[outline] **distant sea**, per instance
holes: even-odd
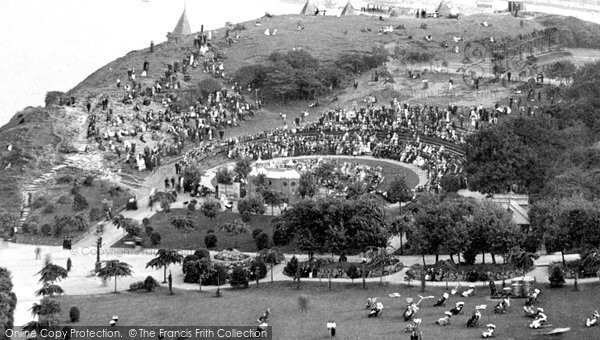
[[[17,112],[28,106],[43,105],[46,92],[54,90],[66,91],[72,88],[95,70],[130,51],[148,47],[152,39],[156,43],[164,42],[166,34],[174,28],[184,8],[184,0],[0,0],[0,126],[5,124]],[[207,30],[222,27],[227,22],[237,22],[251,20],[262,16],[267,12],[274,14],[284,14],[299,13],[303,4],[302,0],[187,0],[187,14],[193,32],[199,31],[202,23]]]

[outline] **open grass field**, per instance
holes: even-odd
[[[205,248],[204,239],[209,229],[213,229],[217,237],[217,245],[216,249],[234,248],[246,252],[253,252],[257,251],[256,245],[251,233],[255,229],[259,228],[268,234],[271,240],[273,232],[270,222],[273,217],[265,215],[253,216],[251,221],[248,223],[250,227],[250,233],[231,236],[219,231],[219,227],[226,222],[241,218],[241,214],[230,212],[223,212],[213,219],[210,219],[204,216],[201,211],[196,211],[191,215],[196,223],[196,230],[188,234],[186,239],[185,234],[175,228],[170,222],[171,216],[183,216],[187,214],[187,209],[172,209],[170,213],[158,212],[150,218],[150,226],[161,235],[161,243],[156,246],[151,246],[149,239],[145,235],[144,246],[149,248],[194,249]],[[123,247],[122,240],[115,244],[115,247]]]
[[[350,284],[335,284],[329,292],[326,282],[309,284],[303,283],[300,291],[296,290],[295,284],[289,283],[262,283],[259,287],[253,286],[247,290],[225,291],[222,298],[214,298],[214,292],[178,291],[171,297],[166,288],[160,288],[154,293],[126,293],[83,296],[64,296],[57,298],[63,308],[59,320],[68,325],[68,310],[75,305],[81,310],[81,321],[77,325],[107,325],[112,315],[119,315],[119,325],[168,325],[173,326],[206,325],[257,325],[256,319],[268,308],[272,308],[268,324],[273,327],[274,339],[328,339],[325,323],[331,319],[337,322],[337,339],[409,339],[404,329],[407,324],[401,317],[406,303],[405,297],[417,297],[420,289],[392,286],[380,286],[374,283],[368,285],[366,290],[360,289],[360,283]],[[485,295],[490,293],[487,289],[476,290],[474,297],[460,299],[466,302],[464,313],[454,317],[446,328],[433,323],[452,307],[432,307],[434,300],[425,300],[417,316],[422,317],[424,339],[480,339],[484,324],[493,323],[497,326],[496,339],[556,339],[591,340],[600,338],[600,328],[584,328],[585,319],[599,306],[600,286],[594,284],[582,286],[580,291],[575,292],[568,288],[552,290],[543,287],[538,305],[544,308],[552,327],[572,327],[570,332],[558,337],[545,337],[532,335],[536,332],[528,328],[531,319],[523,317],[522,306],[524,300],[512,300],[508,314],[494,314],[492,309],[498,300],[491,300]],[[382,318],[368,319],[364,305],[368,297],[377,297],[384,305]],[[466,322],[475,305],[486,304],[489,308],[482,313],[482,326],[477,329],[466,328]],[[308,312],[300,312],[297,299],[300,294],[310,296],[310,306]],[[442,289],[428,288],[424,294],[439,296],[443,293]],[[398,291],[403,297],[392,299],[386,295]],[[458,299],[452,295],[448,304],[453,306]]]

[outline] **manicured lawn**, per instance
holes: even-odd
[[[258,227],[268,234],[271,240],[273,231],[270,222],[273,216],[253,216],[251,221],[248,223],[250,227],[250,233],[231,236],[219,231],[219,227],[225,222],[232,221],[241,217],[240,214],[231,212],[223,212],[213,219],[206,218],[199,210],[191,214],[192,217],[196,223],[196,230],[187,234],[187,241],[185,234],[174,227],[170,221],[172,216],[182,216],[187,214],[187,209],[174,209],[169,213],[158,212],[150,218],[153,230],[161,235],[162,239],[160,244],[152,247],[148,238],[143,232],[144,242],[145,247],[154,248],[192,249],[205,248],[204,239],[209,229],[213,229],[217,237],[217,249],[235,248],[241,251],[250,252],[257,251],[254,239],[252,237],[252,231]],[[115,247],[122,247],[122,240],[115,245]]]
[[[391,286],[384,287],[374,283],[367,286],[367,290],[360,289],[360,283],[334,285],[330,292],[324,280],[323,283],[303,284],[299,292],[292,283],[263,284],[239,291],[225,291],[222,298],[214,298],[214,292],[178,291],[171,297],[165,287],[153,293],[126,293],[83,296],[64,296],[57,298],[63,308],[59,319],[67,325],[69,309],[75,305],[81,310],[81,321],[77,324],[86,326],[107,325],[112,315],[119,315],[119,325],[181,326],[186,325],[257,325],[256,319],[269,307],[271,311],[269,325],[273,327],[274,339],[324,339],[328,337],[325,325],[328,319],[336,320],[339,339],[409,339],[404,329],[407,324],[401,317],[406,303],[405,297],[417,297],[420,289]],[[432,307],[434,300],[424,301],[418,314],[423,320],[424,339],[479,339],[485,324],[492,323],[497,326],[496,339],[536,339],[535,332],[528,327],[531,319],[523,317],[522,307],[524,300],[513,300],[508,314],[494,314],[493,307],[497,302],[486,297],[488,289],[478,289],[474,297],[460,299],[466,302],[464,313],[453,318],[450,325],[443,327],[433,323],[459,299],[452,295],[447,307]],[[557,339],[599,339],[600,328],[584,328],[585,319],[599,306],[600,286],[594,284],[581,286],[581,291],[573,292],[571,288],[552,290],[543,287],[538,305],[544,308],[552,327],[571,327],[571,331]],[[383,316],[377,319],[368,319],[364,305],[368,297],[377,297],[384,305]],[[484,304],[489,306],[482,314],[481,326],[477,329],[467,329],[466,323],[475,305]],[[309,295],[310,307],[307,313],[299,311],[297,299],[300,294]],[[440,296],[444,290],[429,288],[423,295]],[[387,297],[391,292],[399,292],[403,297],[394,299]]]

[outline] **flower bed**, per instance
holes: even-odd
[[[426,281],[445,281],[452,282],[456,281],[471,282],[485,282],[491,279],[496,281],[505,280],[525,275],[526,271],[522,269],[518,269],[508,264],[493,264],[459,265],[453,264],[449,261],[439,261],[436,265],[423,267],[422,265],[415,264],[407,271],[405,280],[420,280],[423,274],[425,274]]]
[[[331,278],[340,278],[349,279],[348,270],[353,264],[356,267],[360,277],[362,277],[362,271],[363,265],[359,262],[335,262],[329,258],[315,258],[310,262],[306,261],[300,263],[302,269],[300,270],[301,277],[308,278],[328,278],[331,271]],[[397,272],[403,269],[404,265],[398,260],[394,258],[394,263],[382,269],[375,268],[367,264],[365,268],[367,271],[365,277],[377,277],[389,275]]]
[[[221,251],[214,256],[214,263],[222,265],[226,267],[230,268],[238,266],[249,266],[252,259],[250,256],[246,255],[235,249],[227,249]]]

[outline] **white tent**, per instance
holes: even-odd
[[[305,4],[300,13],[300,15],[314,15],[317,9],[318,9],[316,0],[307,0]]]

